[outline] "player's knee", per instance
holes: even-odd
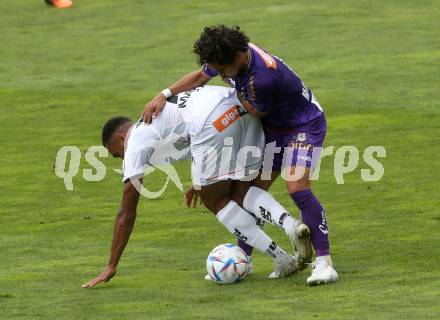
[[[243,205],[244,199],[248,191],[252,184],[252,182],[250,181],[235,181],[233,184],[230,194],[230,196],[231,200],[235,201],[239,206],[243,207]]]
[[[243,202],[248,189],[245,190],[243,189],[238,190],[238,191],[231,194],[231,200],[235,201],[239,206],[243,207]]]
[[[209,210],[215,214],[216,214],[226,206],[231,200],[229,196],[225,195],[214,197],[203,197],[203,195],[201,195],[202,200],[205,207]]]
[[[212,204],[213,207],[211,211],[212,211],[216,214],[220,211],[225,207],[226,207],[231,200],[231,198],[226,196],[220,199],[215,203]]]

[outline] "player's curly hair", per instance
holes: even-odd
[[[199,39],[195,42],[193,51],[198,57],[200,65],[207,63],[213,63],[221,65],[231,64],[233,62],[238,51],[246,51],[248,48],[249,38],[241,31],[239,26],[234,26],[231,28],[222,25],[205,27]]]

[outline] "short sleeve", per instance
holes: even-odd
[[[218,72],[214,69],[210,67],[209,66],[206,62],[202,67],[202,72],[206,75],[211,78],[217,76],[218,74]]]
[[[258,112],[267,113],[269,112],[273,104],[274,99],[277,91],[277,81],[272,72],[260,72],[251,76],[247,84],[247,98],[252,105]]]
[[[136,150],[132,150],[128,147],[125,153],[122,167],[123,175],[123,182],[125,183],[131,179],[140,179],[145,175],[145,171],[148,166],[147,159],[146,151],[141,149]]]

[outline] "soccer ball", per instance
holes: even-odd
[[[236,245],[230,244],[221,244],[213,249],[208,256],[206,264],[209,276],[218,283],[223,284],[237,283],[247,275],[249,262],[247,255],[241,248]]]

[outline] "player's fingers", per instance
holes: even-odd
[[[155,110],[155,109],[154,105],[149,104],[145,109],[144,114],[144,122],[148,123],[149,125],[151,122],[153,117],[153,113]]]
[[[161,113],[165,106],[165,102],[161,103],[162,102],[158,102],[154,107],[152,118],[154,119]]]
[[[144,114],[144,122],[147,123],[151,123],[151,114],[149,110],[147,110]]]
[[[148,109],[148,105],[146,106],[145,107],[143,111],[143,119],[145,123],[147,119]]]
[[[96,278],[92,280],[82,286],[84,288],[90,288],[103,281],[101,280],[103,279],[97,278]]]
[[[192,208],[196,208],[197,206],[198,194],[196,193],[194,193],[193,200]]]
[[[155,110],[157,111],[153,112],[152,117],[152,119],[155,119],[160,113],[160,111]]]
[[[190,194],[187,193],[189,192],[185,193],[184,197],[186,206],[189,208],[191,206],[192,198]]]

